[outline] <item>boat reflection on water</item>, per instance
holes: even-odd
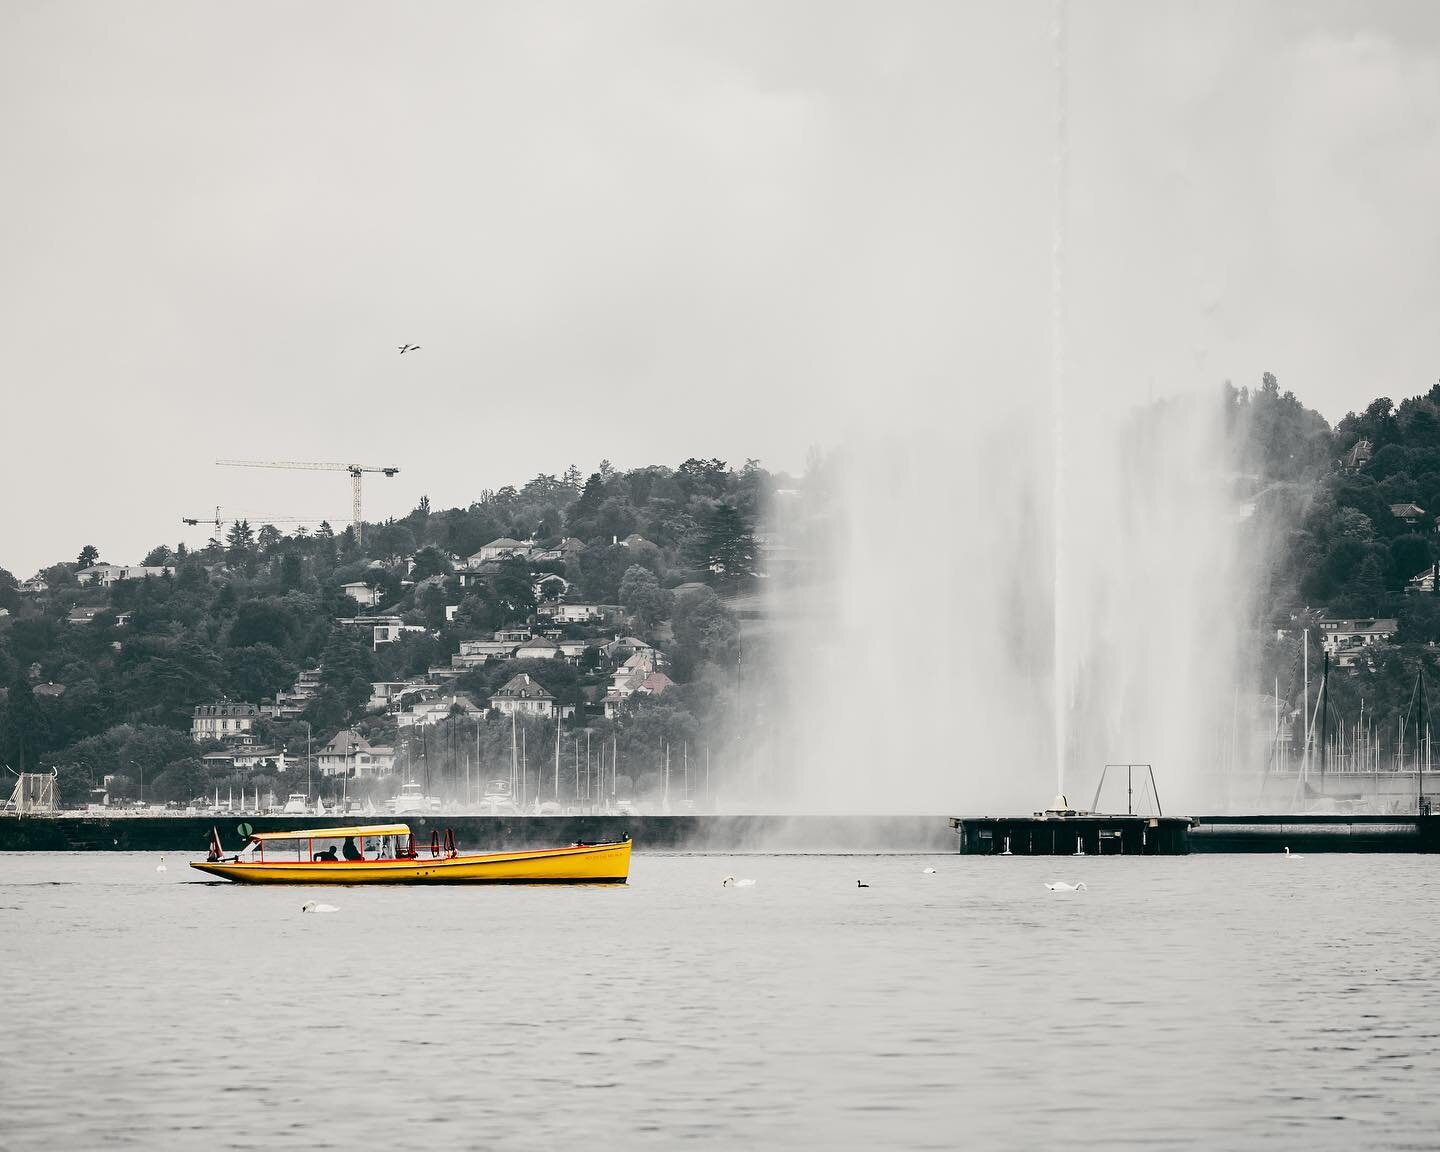
[[[626,884],[631,850],[630,837],[616,843],[575,843],[565,847],[493,853],[460,854],[451,831],[432,829],[428,844],[419,844],[407,824],[397,823],[251,833],[244,848],[227,858],[214,828],[207,860],[191,862],[193,869],[240,883],[275,884],[500,883],[523,884],[566,883]]]

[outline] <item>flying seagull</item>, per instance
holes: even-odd
[[[399,350],[402,355],[407,351],[420,350],[420,346],[415,345],[411,345],[407,344],[400,346]]]

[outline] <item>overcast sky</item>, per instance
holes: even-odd
[[[1042,395],[1047,372],[1056,135],[1051,3],[867,3],[231,3],[7,0],[0,8],[0,345],[6,357],[0,459],[0,563],[23,577],[94,542],[112,562],[135,562],[155,543],[205,539],[178,520],[221,505],[254,513],[348,516],[346,476],[215,468],[216,457],[349,461],[402,467],[400,477],[367,481],[367,518],[404,514],[423,493],[439,508],[542,472],[719,457],[799,470],[809,446],[835,444],[856,427],[957,419],[995,395]],[[1440,7],[1433,4],[1086,2],[1068,21],[1068,192],[1064,208],[1066,378],[1074,402],[1123,402],[1270,370],[1333,420],[1377,394],[1410,395],[1440,377],[1436,188],[1440,188]]]

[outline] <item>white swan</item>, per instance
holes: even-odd
[[[750,887],[756,884],[755,879],[737,879],[732,876],[727,876],[722,882],[722,886],[729,887]]]
[[[937,870],[933,867],[927,867],[922,869],[922,873],[927,875],[932,874],[936,874]]]
[[[313,901],[307,901],[301,908],[302,912],[311,913],[327,913],[336,912],[339,910],[337,906]]]
[[[1088,890],[1086,885],[1082,880],[1073,885],[1061,881],[1046,883],[1046,888],[1051,891],[1067,892],[1074,891]]]
[[[1297,854],[1293,854],[1288,846],[1284,846],[1284,852],[1286,859],[1299,860],[1303,860],[1305,856]]]
[[[167,867],[164,863],[163,856],[154,870],[158,873],[164,873],[168,871]]]

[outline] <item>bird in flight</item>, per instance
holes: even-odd
[[[410,345],[407,343],[399,348],[400,353],[403,354],[408,351],[420,350],[420,346],[414,345]]]

